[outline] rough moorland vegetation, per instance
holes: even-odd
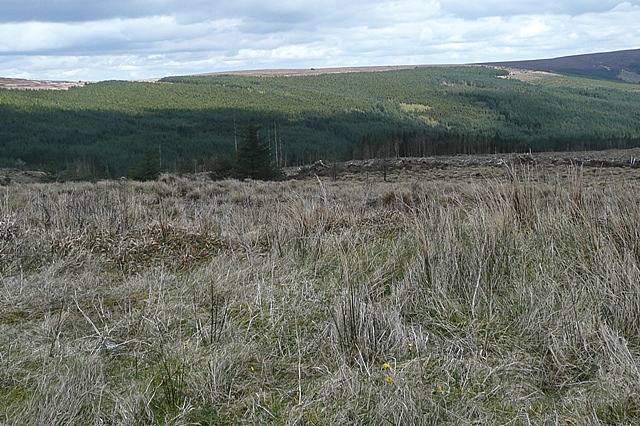
[[[0,90],[0,166],[47,171],[56,179],[134,177],[142,164],[153,158],[159,171],[180,172],[211,171],[218,158],[232,153],[243,130],[250,123],[262,128],[260,136],[269,143],[272,163],[277,167],[308,164],[320,159],[328,161],[395,156],[423,156],[445,154],[616,148],[633,147],[640,144],[640,96],[635,85],[573,77],[553,76],[528,82],[508,78],[508,72],[494,67],[427,67],[405,70],[285,77],[217,76],[165,78],[160,82],[104,82],[71,88],[67,91],[34,91]]]
[[[640,83],[640,49],[618,51],[576,55],[547,59],[492,63],[496,65],[521,69],[553,71],[565,74],[577,75],[592,78],[626,82],[636,84]]]
[[[626,166],[606,169],[561,165],[545,167],[507,163],[495,167],[393,171],[385,183],[380,174],[368,173],[347,181],[324,178],[278,182],[189,180],[166,175],[153,182],[111,181],[0,186],[0,424],[130,425],[153,424],[331,424],[636,424],[640,416],[640,244],[640,170]]]

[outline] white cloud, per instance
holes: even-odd
[[[394,1],[356,0],[346,3],[335,0],[239,0],[221,3],[204,0],[140,0],[133,2],[110,0],[91,2],[76,0],[5,0],[0,18],[0,75],[57,78],[68,76],[91,80],[111,78],[138,78],[245,68],[412,64],[429,63],[455,63],[540,58],[599,51],[636,48],[640,35],[640,0],[622,2],[614,0],[541,0],[534,2],[527,0],[398,0]]]
[[[539,0],[535,1],[527,0],[478,0],[474,1],[466,0],[441,0],[442,9],[446,12],[469,19],[474,19],[489,16],[506,16],[540,14],[578,15],[591,12],[596,13],[602,13],[615,7],[622,2],[618,0]]]
[[[154,16],[144,18],[128,19],[114,19],[81,23],[60,23],[38,22],[12,23],[0,25],[0,53],[25,52],[44,53],[62,50],[75,51],[103,51],[108,50],[132,52],[149,49],[144,45],[162,42],[180,43],[185,40],[198,40],[204,38],[211,39],[214,35],[227,34],[239,25],[239,20],[225,19],[182,24],[172,16]]]

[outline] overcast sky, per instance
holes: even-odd
[[[358,0],[234,0],[225,2],[206,0],[3,0],[0,9],[0,77],[82,80],[135,79],[242,69],[297,68],[368,65],[446,64],[509,60],[548,58],[574,54],[640,48],[640,0],[409,0],[387,1]]]

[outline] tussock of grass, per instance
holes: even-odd
[[[505,168],[504,178],[384,183],[377,175],[364,182],[301,181],[291,182],[196,182],[168,176],[152,183],[112,182],[9,186],[2,195],[0,233],[0,424],[468,424],[609,424],[639,421],[640,270],[638,184],[619,175],[607,182],[591,180],[578,169],[562,169],[566,177],[548,170]]]

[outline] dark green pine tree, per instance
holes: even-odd
[[[130,177],[135,180],[144,181],[156,180],[160,174],[160,168],[159,159],[151,149],[147,149],[143,154],[138,164],[136,164],[130,173]]]
[[[269,145],[259,136],[259,128],[251,124],[245,128],[242,141],[238,147],[236,162],[236,177],[240,179],[248,178],[259,180],[275,180],[279,178],[280,174],[279,170],[271,164]]]

